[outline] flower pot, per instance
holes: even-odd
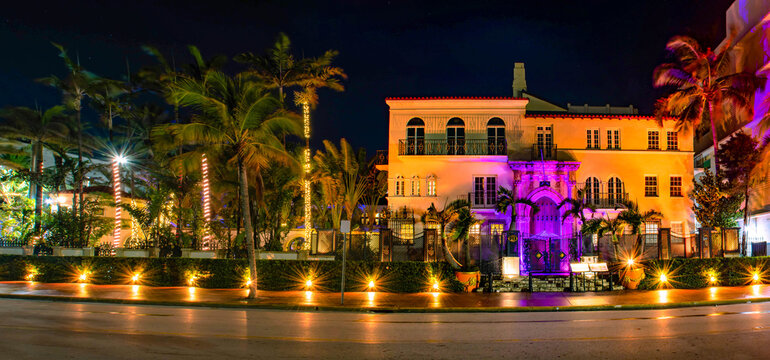
[[[480,279],[480,271],[470,272],[464,272],[458,271],[454,273],[457,279],[457,280],[461,282],[464,286],[464,292],[471,292],[479,287]]]
[[[622,285],[627,289],[637,289],[639,284],[641,280],[645,278],[645,273],[643,268],[631,268],[625,270],[622,274]]]

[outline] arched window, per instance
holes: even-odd
[[[427,177],[427,189],[426,196],[436,196],[436,177],[432,175]]]
[[[411,180],[411,196],[420,196],[420,178],[417,176],[413,176]]]
[[[597,177],[589,177],[585,183],[585,194],[587,203],[595,204],[599,204],[600,194],[600,183]]]
[[[425,125],[424,121],[420,118],[415,117],[409,120],[407,124],[407,155],[423,155],[425,150]]]
[[[405,182],[403,176],[397,176],[395,180],[395,196],[404,196],[405,190],[404,186]]]
[[[609,205],[614,205],[623,201],[624,199],[624,193],[623,184],[621,180],[617,177],[613,177],[609,179],[607,186]]]
[[[489,120],[487,124],[487,139],[488,155],[506,155],[505,128],[505,123],[500,117],[494,117]]]
[[[458,117],[454,117],[449,120],[447,124],[447,155],[465,155],[465,140],[464,121]]]

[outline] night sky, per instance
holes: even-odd
[[[420,1],[224,1],[185,1],[173,2],[144,0],[124,1],[95,1],[6,1],[0,11],[0,105],[50,106],[59,102],[58,92],[34,83],[33,79],[53,74],[64,75],[64,67],[50,41],[61,43],[90,70],[102,76],[121,77],[125,73],[127,57],[132,70],[154,62],[139,49],[142,44],[153,44],[180,61],[188,61],[185,45],[196,44],[207,58],[216,54],[232,56],[244,51],[261,52],[272,44],[277,32],[286,32],[292,40],[296,55],[317,56],[329,48],[341,51],[336,63],[347,71],[346,92],[321,91],[320,104],[313,117],[315,146],[324,138],[336,140],[342,137],[371,151],[386,148],[388,123],[385,96],[510,96],[513,62],[526,62],[528,91],[561,105],[590,103],[596,105],[638,106],[643,114],[651,112],[654,101],[662,92],[651,87],[652,69],[666,58],[664,47],[669,37],[680,34],[692,35],[705,45],[715,47],[724,36],[725,12],[733,0],[675,1],[531,1],[442,1],[432,4]]]

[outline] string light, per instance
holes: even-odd
[[[305,242],[303,245],[304,250],[310,250],[310,243],[312,223],[311,214],[312,216],[311,187],[309,176],[311,171],[309,142],[310,136],[310,108],[309,103],[306,101],[302,103],[303,110],[304,134],[306,141],[306,147],[304,150],[304,162],[303,166],[304,170],[304,179],[303,183],[304,191],[304,226]]]
[[[113,254],[115,248],[120,247],[121,235],[121,226],[122,210],[120,206],[121,202],[121,193],[120,164],[125,162],[125,158],[119,154],[114,160],[112,167],[113,183],[115,206],[115,225],[113,235]]]
[[[208,173],[208,163],[206,154],[202,154],[201,158],[202,176],[202,184],[203,192],[202,196],[203,204],[203,215],[206,226],[204,228],[203,245],[202,250],[210,250],[210,246],[211,236],[208,229],[208,225],[211,220],[210,193]]]

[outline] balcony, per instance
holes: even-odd
[[[540,160],[557,160],[557,145],[555,144],[539,145],[541,144],[533,144],[531,150],[531,161]]]
[[[399,139],[399,155],[466,155],[470,156],[487,155],[507,155],[507,144],[503,141],[495,141],[491,142],[485,139],[479,140],[471,140],[467,139],[463,140],[429,139]]]
[[[482,191],[480,192],[472,192],[468,193],[467,197],[461,196],[460,195],[459,199],[466,200],[468,201],[472,209],[491,209],[495,207],[497,200],[497,191]]]
[[[624,207],[623,203],[628,199],[628,193],[587,193],[584,198],[585,203],[594,205],[598,209],[619,209]]]

